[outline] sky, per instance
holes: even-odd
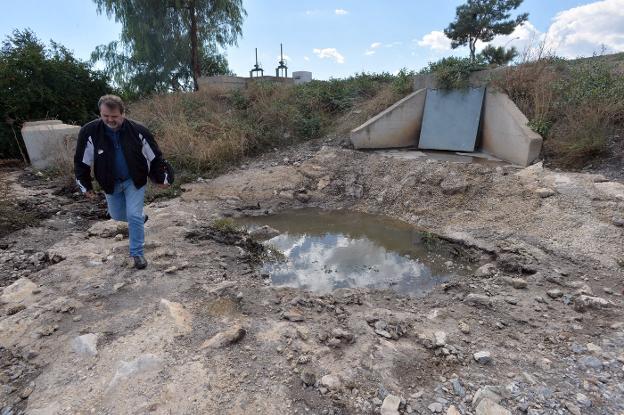
[[[255,63],[254,48],[258,48],[259,60],[267,75],[273,75],[279,60],[280,43],[284,44],[284,53],[290,73],[301,70],[310,71],[315,79],[343,78],[359,72],[397,72],[402,68],[417,70],[447,55],[468,56],[467,48],[450,49],[450,43],[442,31],[455,18],[455,10],[462,0],[254,0],[243,0],[247,15],[243,27],[243,35],[236,46],[229,46],[225,50],[231,69],[240,76],[247,76]],[[515,13],[529,12],[529,20],[510,35],[496,38],[492,44],[499,46],[515,46],[519,51],[532,50],[541,42],[547,51],[566,58],[589,56],[595,53],[624,52],[624,0],[583,1],[579,0],[525,0]],[[10,1],[4,0],[0,17],[0,35],[3,40],[14,30],[29,28],[43,41],[53,40],[72,50],[77,58],[87,60],[96,46],[118,39],[121,26],[105,15],[97,15],[95,3],[88,0],[30,0]]]

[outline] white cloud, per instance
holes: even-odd
[[[403,42],[399,41],[396,41],[385,45],[384,46],[388,48],[393,48],[391,47],[402,45]]]
[[[291,59],[289,55],[285,54],[284,53],[283,57],[285,61],[289,62]],[[281,55],[277,55],[276,57],[278,61],[281,59]]]
[[[336,9],[335,12],[336,15],[345,15],[349,13],[347,10],[341,9]]]
[[[451,40],[441,31],[433,31],[425,35],[424,35],[422,39],[416,40],[419,46],[426,47],[435,50],[440,50],[445,51],[451,49]]]
[[[373,50],[366,50],[364,54],[367,56],[374,55],[375,53],[375,51]]]
[[[309,61],[311,59],[307,56],[303,56],[305,57],[303,58],[305,61]]]
[[[322,48],[324,49],[315,48],[312,52],[321,59],[334,59],[337,63],[341,64],[345,62],[344,56],[339,53],[336,48]]]
[[[370,45],[371,50],[372,49],[374,49],[378,48],[382,46],[382,43],[380,42],[375,42]]]
[[[624,0],[602,0],[560,12],[555,16],[546,36],[547,48],[555,50],[557,55],[569,58],[574,58],[580,56],[588,56],[601,50],[603,45],[609,53],[624,51]]]

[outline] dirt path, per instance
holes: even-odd
[[[40,226],[8,235],[0,246],[0,267],[12,273],[0,298],[0,380],[0,413],[59,414],[198,414],[337,414],[368,413],[525,414],[616,414],[624,412],[624,321],[622,314],[624,247],[624,185],[596,175],[551,172],[538,166],[523,169],[388,158],[375,154],[309,144],[267,155],[221,177],[188,185],[182,197],[149,205],[146,254],[151,266],[140,272],[129,267],[124,229],[111,222],[98,222],[87,230],[64,219],[64,227],[45,219]],[[472,249],[481,266],[472,278],[447,282],[423,298],[402,297],[388,291],[342,289],[329,296],[272,287],[260,275],[244,247],[186,236],[202,234],[215,217],[268,213],[303,206],[350,209],[393,216]],[[22,267],[39,251],[49,258],[37,267]],[[29,244],[35,252],[20,253]]]

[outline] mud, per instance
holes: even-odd
[[[624,411],[624,325],[622,310],[624,184],[593,174],[554,172],[537,165],[525,169],[431,160],[404,160],[311,143],[256,158],[218,178],[190,183],[180,198],[153,203],[147,207],[146,243],[147,270],[134,271],[127,257],[127,241],[114,222],[85,218],[66,207],[66,214],[45,218],[38,227],[17,231],[0,240],[3,292],[0,301],[0,344],[12,365],[28,364],[24,380],[9,377],[0,392],[2,413],[57,414],[171,414],[213,413],[218,414],[368,414],[383,413],[479,413],[550,414],[616,414]],[[272,286],[257,264],[249,261],[248,245],[211,238],[188,238],[220,218],[264,214],[304,207],[352,210],[397,218],[474,252],[478,268],[469,276],[452,278],[420,299],[378,289],[341,289],[327,295]],[[39,251],[63,260],[40,268],[20,267]],[[60,202],[67,196],[34,195],[17,181],[12,182],[22,199],[41,197]],[[500,412],[484,412],[485,405]]]

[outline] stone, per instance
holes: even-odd
[[[388,331],[384,330],[375,329],[375,333],[383,337],[388,339],[392,339],[393,338],[391,334]]]
[[[584,356],[579,359],[579,364],[587,368],[601,369],[603,365],[601,360],[597,358],[594,356]]]
[[[466,296],[464,300],[465,303],[475,306],[481,306],[490,307],[492,306],[492,302],[490,298],[488,296],[484,295],[471,293]]]
[[[298,192],[299,193],[295,193],[295,199],[303,203],[306,203],[310,201],[311,197],[310,195],[306,193]]]
[[[580,295],[575,298],[573,305],[574,310],[580,312],[584,312],[590,309],[596,309],[605,308],[609,306],[610,302],[600,297],[596,297],[587,295]]]
[[[331,391],[337,391],[341,389],[342,387],[342,383],[340,379],[337,375],[331,374],[330,374],[323,376],[320,380],[319,385],[326,388]]]
[[[354,335],[350,332],[346,330],[339,328],[333,328],[331,332],[332,336],[339,339],[343,339],[348,342],[353,342],[354,340]]]
[[[428,408],[431,412],[432,413],[441,413],[443,410],[443,406],[442,404],[438,402],[434,402],[429,405]]]
[[[454,394],[461,397],[464,397],[466,393],[465,394],[465,389],[458,378],[455,378],[451,380],[451,384],[453,388]]]
[[[115,241],[122,241],[124,237],[123,234],[119,233],[120,234],[116,234],[114,238]]]
[[[624,217],[613,217],[612,220],[612,222],[615,226],[620,227],[624,227]]]
[[[507,296],[509,297],[505,297],[505,302],[512,305],[516,305],[519,303],[519,299],[515,297],[511,296]]]
[[[453,405],[451,405],[447,410],[446,415],[461,415],[461,414],[457,408]]]
[[[270,239],[279,235],[280,233],[279,231],[267,225],[264,225],[249,232],[250,237],[255,240],[266,240]]]
[[[601,355],[603,351],[601,347],[592,343],[588,343],[586,346],[588,351],[595,354]]]
[[[192,317],[190,313],[185,309],[183,305],[178,303],[169,301],[165,299],[161,299],[160,303],[161,307],[165,309],[168,313],[171,319],[179,330],[185,333],[188,333],[192,331],[191,323]]]
[[[566,409],[573,415],[582,415],[582,413],[579,407],[574,404],[570,402],[566,402],[565,405]]]
[[[39,288],[37,285],[27,278],[24,277],[17,280],[10,285],[3,288],[2,293],[0,296],[0,302],[11,306],[21,304],[28,306],[36,301],[35,292]]]
[[[582,406],[588,408],[592,406],[592,401],[585,395],[581,393],[577,393],[576,396],[576,402]]]
[[[484,265],[483,265],[476,270],[474,274],[475,277],[479,277],[480,278],[492,276],[496,274],[496,265],[493,263],[489,263]]]
[[[492,361],[490,352],[488,351],[481,351],[474,353],[473,357],[475,361],[476,361],[480,364],[488,364]]]
[[[462,321],[458,323],[458,327],[461,332],[465,334],[469,334],[470,332],[470,326],[466,323]]]
[[[527,288],[528,284],[527,281],[521,278],[514,278],[511,280],[511,284],[513,288],[518,289],[523,289]]]
[[[306,369],[305,369],[300,373],[300,378],[305,385],[310,386],[314,385],[316,382],[316,377],[315,373],[310,370]]]
[[[136,359],[129,362],[123,361],[119,363],[118,368],[113,378],[109,384],[107,390],[113,389],[116,385],[125,380],[132,377],[143,374],[155,373],[159,371],[163,364],[163,359],[153,354],[148,354],[139,355]]]
[[[164,270],[165,275],[166,274],[170,274],[174,273],[178,270],[177,266],[171,266]]]
[[[497,403],[487,398],[483,398],[479,403],[475,409],[475,415],[512,415],[510,411],[506,409]]]
[[[98,335],[90,333],[76,337],[72,340],[72,349],[77,353],[84,356],[92,357],[97,355],[97,347]]]
[[[554,289],[547,291],[547,294],[550,298],[555,299],[559,298],[563,296],[563,292],[561,290],[557,289]]]
[[[545,188],[539,188],[535,190],[535,193],[541,198],[547,198],[555,195],[556,193],[553,189]]]
[[[436,331],[434,334],[434,346],[437,347],[442,347],[446,345],[447,334],[443,331]]]
[[[294,322],[300,322],[304,321],[304,317],[302,313],[295,309],[292,309],[287,311],[282,314],[282,318]]]
[[[501,397],[500,389],[494,386],[488,386],[490,385],[484,387],[477,390],[473,397],[471,402],[473,406],[477,406],[482,399],[488,399],[493,402],[498,403],[502,400],[502,395]]]
[[[399,409],[401,402],[400,397],[390,394],[385,397],[380,411],[381,415],[399,415]]]
[[[203,343],[200,347],[200,349],[215,349],[224,347],[237,342],[241,340],[246,334],[246,330],[239,325],[235,325],[229,329],[218,333],[214,336]]]
[[[33,388],[29,386],[21,390],[19,395],[21,399],[27,399],[32,393],[33,392]]]

